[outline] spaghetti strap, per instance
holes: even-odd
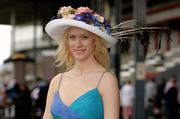
[[[60,85],[63,75],[63,73],[62,73],[60,78],[57,90],[59,90]]]
[[[106,72],[110,72],[107,70],[103,72],[99,80],[98,81],[96,88],[97,88],[103,76]]]

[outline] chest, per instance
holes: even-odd
[[[61,82],[58,92],[59,90],[59,94],[63,102],[67,105],[73,104],[71,103],[75,101],[74,100],[78,99],[78,98],[86,93],[91,90],[95,88],[96,88],[96,87],[98,80],[98,76],[94,77],[96,76],[84,76],[80,77],[64,77],[61,81]]]

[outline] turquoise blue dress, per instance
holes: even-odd
[[[77,98],[70,106],[66,106],[62,101],[58,89],[54,97],[53,102],[51,106],[51,114],[53,118],[54,119],[103,119],[104,117],[103,102],[100,94],[97,87],[98,87],[100,81],[102,77],[105,72],[103,72],[100,79],[99,79],[98,83],[96,87],[88,91],[84,94]],[[60,81],[62,79],[62,75],[61,77]],[[59,86],[58,87],[59,89]]]

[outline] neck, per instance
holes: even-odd
[[[81,74],[79,75],[81,75],[95,71],[99,69],[100,70],[102,70],[102,66],[93,58],[91,58],[85,61],[76,61],[75,66],[74,64],[73,70],[79,73]]]

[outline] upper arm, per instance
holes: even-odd
[[[104,109],[104,119],[119,119],[119,115],[120,103],[120,95],[118,83],[117,79],[113,74],[109,73],[105,73],[103,77],[99,86],[100,92],[102,96]]]
[[[59,77],[57,74],[51,81],[49,87],[47,96],[46,103],[45,111],[43,117],[43,119],[52,119],[50,112],[51,105],[54,97],[55,91],[56,91],[58,86],[58,81]]]

